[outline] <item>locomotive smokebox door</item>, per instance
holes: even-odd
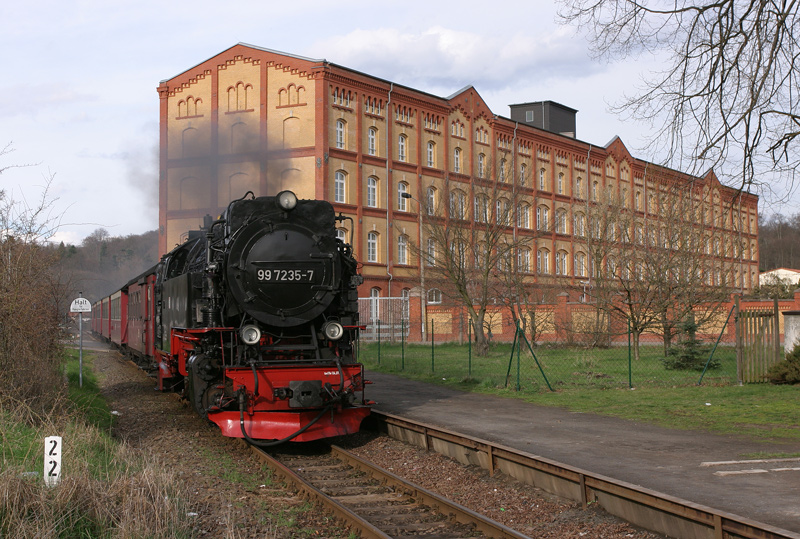
[[[306,324],[324,312],[336,297],[341,277],[341,263],[335,238],[329,234],[321,234],[298,223],[257,220],[245,226],[237,232],[231,244],[228,266],[228,283],[231,292],[239,306],[255,319],[263,323],[279,327],[291,327]]]
[[[288,384],[292,393],[292,397],[289,401],[290,408],[305,408],[320,407],[324,404],[321,396],[322,388],[322,384],[321,380],[311,380],[307,381],[293,381]]]

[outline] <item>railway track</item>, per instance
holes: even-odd
[[[651,490],[497,444],[387,413],[373,411],[371,417],[378,429],[394,438],[427,450],[438,452],[464,464],[482,467],[493,474],[498,470],[515,479],[566,499],[581,503],[583,507],[596,504],[607,512],[645,529],[679,539],[800,539],[800,534]]]
[[[485,537],[522,539],[527,537],[496,522],[375,466],[339,447],[321,445],[315,446],[324,449],[316,453],[287,451],[283,448],[270,454],[252,446],[253,451],[272,468],[276,474],[291,483],[307,497],[315,501],[331,512],[349,528],[359,532],[362,538],[428,537],[445,538]]]

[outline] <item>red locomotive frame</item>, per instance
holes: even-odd
[[[370,408],[366,406],[345,408],[337,404],[323,410],[292,410],[286,400],[275,396],[276,390],[287,389],[292,382],[322,380],[337,391],[350,390],[363,393],[366,383],[362,364],[342,365],[342,375],[335,367],[305,366],[281,366],[259,367],[256,371],[246,368],[228,368],[225,372],[226,379],[231,381],[236,391],[240,390],[246,395],[247,409],[246,413],[225,410],[209,411],[208,419],[217,425],[225,436],[231,437],[261,439],[282,439],[290,436],[309,423],[314,423],[300,434],[293,437],[294,442],[308,441],[358,432],[362,420],[370,414]],[[217,334],[222,338],[236,339],[237,334],[234,328],[213,328],[173,329],[171,337],[171,353],[155,350],[158,361],[158,390],[168,390],[173,379],[189,376],[186,363],[194,352],[194,344],[202,335]],[[323,412],[331,417],[314,421]]]

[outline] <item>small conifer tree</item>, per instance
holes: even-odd
[[[679,328],[681,335],[679,342],[671,347],[667,356],[661,360],[666,368],[672,370],[693,370],[702,371],[705,367],[710,349],[708,345],[703,345],[696,335],[698,327],[693,316],[690,316],[680,324]],[[708,368],[718,368],[720,364],[719,360],[714,359],[709,363]]]

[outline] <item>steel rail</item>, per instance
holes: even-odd
[[[359,471],[397,492],[402,492],[419,504],[424,505],[456,522],[472,526],[487,537],[502,539],[530,539],[529,537],[439,495],[414,484],[355,455],[337,446],[331,446],[331,455],[338,460]],[[351,509],[329,496],[290,468],[258,447],[250,446],[252,451],[268,465],[279,476],[296,486],[308,498],[316,502],[331,513],[348,527],[359,532],[362,538],[379,539],[391,537]]]
[[[353,467],[362,471],[385,484],[394,486],[405,491],[413,498],[428,506],[435,508],[438,512],[446,514],[457,521],[466,524],[472,524],[478,530],[488,537],[507,539],[524,539],[528,537],[485,516],[471,510],[455,502],[407,481],[392,473],[376,466],[337,446],[331,446],[333,454]]]
[[[390,537],[342,504],[328,496],[298,474],[260,448],[253,446],[249,446],[254,453],[271,468],[276,475],[282,478],[287,482],[297,487],[305,497],[315,502],[331,513],[340,521],[352,529],[358,531],[361,537],[367,539],[391,539]]]
[[[581,503],[583,507],[596,503],[606,511],[635,525],[679,539],[800,539],[800,534],[604,476],[505,446],[392,414],[373,410],[371,416],[381,430],[396,439],[446,455],[463,463],[481,466],[492,474],[499,470],[516,479],[562,497]]]

